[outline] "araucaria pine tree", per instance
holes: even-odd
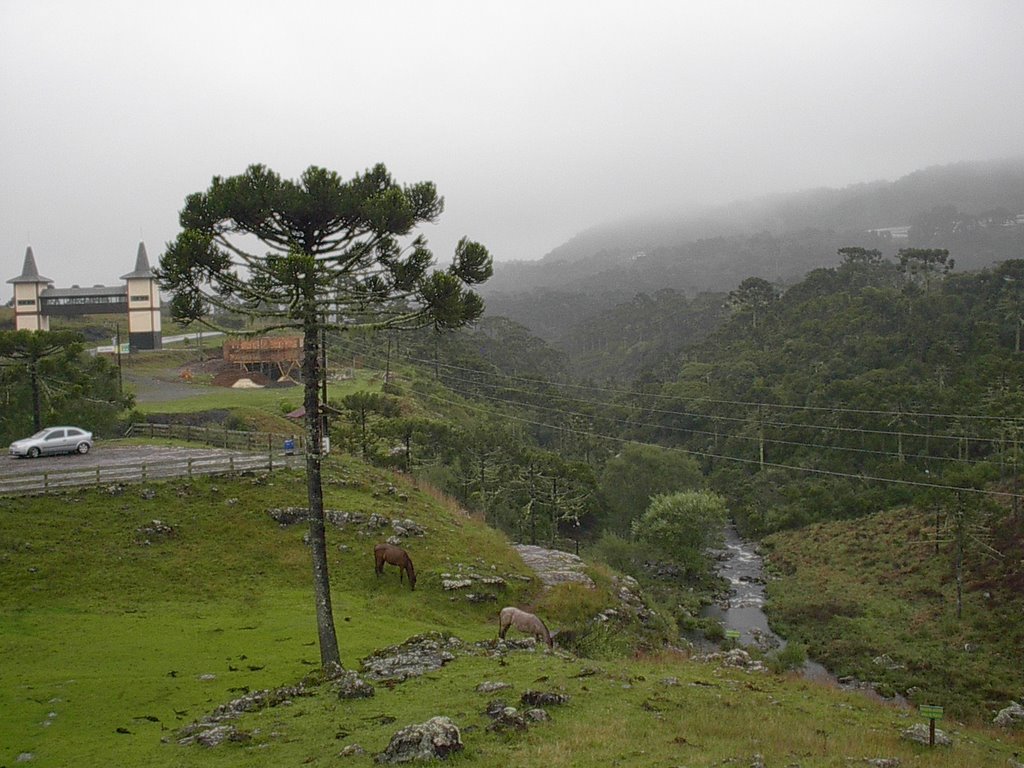
[[[321,330],[357,327],[453,329],[480,317],[484,302],[468,286],[484,281],[492,274],[491,256],[481,244],[461,239],[448,269],[433,269],[434,259],[423,236],[407,239],[418,224],[436,221],[444,207],[432,182],[398,185],[381,164],[346,181],[334,172],[312,166],[297,180],[286,180],[262,165],[253,165],[243,174],[227,178],[214,177],[208,190],[189,195],[180,216],[181,231],[160,260],[160,285],[172,294],[171,311],[176,320],[201,322],[216,327],[211,314],[218,309],[259,319],[259,333],[285,328],[302,332],[307,484],[315,602],[322,664],[326,670],[341,665],[329,591],[321,475],[322,450],[319,390]]]

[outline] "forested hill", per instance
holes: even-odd
[[[977,269],[1024,254],[1024,226],[1018,216],[1024,212],[1024,158],[996,162],[960,164],[923,169],[892,182],[871,182],[838,189],[821,189],[748,201],[678,218],[641,220],[603,225],[578,235],[537,262],[497,263],[494,277],[483,287],[490,312],[516,319],[550,342],[562,343],[574,322],[587,323],[593,316],[642,292],[651,293],[668,288],[690,294],[731,290],[746,277],[757,276],[779,284],[793,284],[813,268],[837,265],[839,247],[857,246],[879,250],[889,258],[901,247],[948,248],[960,269]]]
[[[993,269],[944,275],[938,265],[901,268],[869,253],[852,252],[840,267],[816,270],[781,294],[765,281],[750,278],[731,294],[732,316],[703,342],[638,373],[657,399],[637,401],[638,407],[653,409],[644,438],[669,442],[710,457],[708,468],[715,483],[739,495],[732,508],[753,529],[767,530],[887,508],[927,495],[930,484],[976,488],[997,486],[1018,461],[1024,409],[1024,260],[1010,260]]]

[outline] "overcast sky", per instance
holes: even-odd
[[[840,2],[543,0],[274,1],[0,0],[0,266],[4,280],[20,274],[26,246],[32,244],[40,272],[61,286],[117,283],[134,265],[137,243],[144,240],[153,266],[178,229],[177,215],[187,194],[206,189],[213,175],[234,175],[257,161],[292,179],[314,163],[348,176],[383,161],[401,183],[432,179],[447,200],[442,221],[423,230],[441,261],[464,233],[488,246],[497,260],[538,258],[586,227],[619,218],[782,191],[895,178],[928,165],[1024,155],[1024,2],[1017,0]]]

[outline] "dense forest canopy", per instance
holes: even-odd
[[[536,334],[561,347],[598,314],[641,293],[653,294],[667,288],[689,295],[732,291],[746,277],[755,276],[783,285],[792,285],[813,269],[839,266],[838,248],[853,246],[877,251],[892,260],[901,247],[945,248],[961,269],[981,269],[1024,254],[1024,159],[984,163],[964,163],[921,170],[893,182],[871,182],[837,190],[823,189],[738,203],[695,215],[601,225],[574,238],[536,262],[499,263],[484,292],[490,312],[505,315],[529,327]]]
[[[1012,498],[1023,433],[1024,260],[1010,260],[988,269],[959,273],[945,249],[903,248],[893,260],[872,249],[848,246],[835,255],[839,266],[817,269],[784,291],[759,278],[748,278],[709,304],[715,311],[703,314],[693,301],[671,290],[637,297],[591,319],[573,342],[615,365],[632,358],[631,376],[621,384],[569,378],[558,354],[505,319],[449,340],[407,340],[405,358],[433,368],[433,384],[421,390],[426,408],[453,425],[446,444],[425,439],[417,456],[438,481],[471,506],[483,503],[491,520],[518,535],[594,534],[621,512],[601,488],[606,464],[630,445],[660,445],[698,464],[708,486],[728,498],[732,515],[752,534],[828,519],[851,517],[960,490],[996,503]],[[509,491],[530,488],[531,478],[570,477],[595,492],[588,504],[565,516],[555,499]],[[677,330],[702,319],[709,324],[694,342],[675,344]],[[521,350],[517,366],[499,365],[503,350]],[[383,354],[380,339],[364,341],[368,355]],[[565,469],[573,463],[591,468],[589,474]]]

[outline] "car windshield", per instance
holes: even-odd
[[[44,429],[32,435],[29,439],[40,439],[46,436],[50,431],[49,429]]]

